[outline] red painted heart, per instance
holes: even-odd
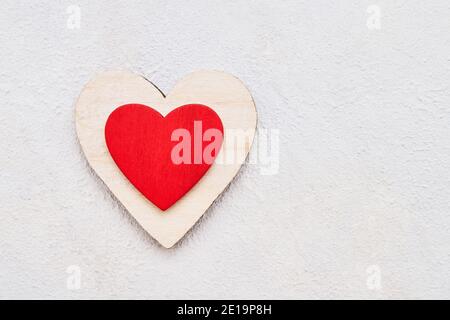
[[[223,125],[218,115],[209,107],[197,104],[184,105],[173,110],[165,117],[150,107],[138,104],[127,104],[116,109],[110,114],[105,127],[105,138],[108,149],[113,159],[121,171],[136,188],[149,200],[162,210],[166,210],[182,197],[198,182],[211,166],[221,147],[223,136]]]

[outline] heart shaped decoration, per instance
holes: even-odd
[[[152,108],[141,105],[131,104],[120,107],[111,113],[107,121],[105,129],[106,144],[112,157],[118,166],[131,183],[148,199],[163,211],[171,206],[195,185],[210,167],[219,152],[223,137],[223,128],[221,120],[213,110],[205,106],[199,105],[186,105],[173,110],[165,117]],[[203,140],[203,134],[217,133],[213,145],[212,154],[209,159],[204,159],[203,155],[209,144]],[[182,139],[181,149],[178,139],[179,135]]]
[[[194,72],[180,81],[166,98],[156,86],[144,78],[133,73],[120,71],[103,73],[91,80],[82,91],[76,106],[76,127],[79,140],[89,164],[117,198],[146,231],[162,245],[168,249],[184,236],[231,181],[243,163],[250,149],[256,129],[256,110],[250,93],[238,79],[222,72],[210,71]]]

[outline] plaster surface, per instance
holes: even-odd
[[[450,298],[450,58],[450,1],[367,1],[246,1],[25,1],[3,0],[0,5],[0,298],[115,298],[213,298]],[[258,112],[259,128],[279,133],[278,169],[264,174],[265,163],[245,165],[236,179],[180,244],[170,251],[161,247],[139,227],[89,168],[76,139],[73,106],[84,84],[96,73],[113,69],[128,69],[142,74],[166,92],[184,75],[198,69],[219,69],[239,77],[253,94]]]

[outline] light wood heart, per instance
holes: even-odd
[[[199,71],[190,74],[177,83],[171,92],[165,97],[157,87],[141,76],[130,72],[118,71],[104,73],[97,76],[85,86],[76,104],[76,127],[79,141],[89,164],[116,197],[145,230],[164,247],[170,248],[184,236],[237,174],[251,147],[256,129],[257,115],[254,103],[250,93],[240,80],[226,73],[215,71]],[[109,153],[105,139],[105,125],[109,115],[118,107],[130,103],[142,104],[152,107],[164,116],[177,107],[189,104],[201,104],[211,107],[219,116],[223,123],[224,137],[221,151],[216,161],[202,178],[186,195],[164,212],[143,196],[128,180],[119,169]]]

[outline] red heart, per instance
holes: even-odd
[[[105,128],[105,137],[107,146],[113,159],[122,172],[135,187],[149,200],[162,210],[166,210],[189,191],[201,178],[207,171],[216,157],[221,146],[223,135],[223,126],[220,118],[212,109],[206,106],[197,104],[184,105],[173,110],[165,117],[150,107],[139,104],[127,104],[117,108],[109,115]],[[187,134],[190,134],[190,141],[187,140]],[[211,156],[204,158],[204,153]],[[213,132],[221,134],[212,135]],[[208,128],[213,130],[208,133]],[[217,147],[212,149],[213,144]],[[184,160],[181,164],[180,159]]]

